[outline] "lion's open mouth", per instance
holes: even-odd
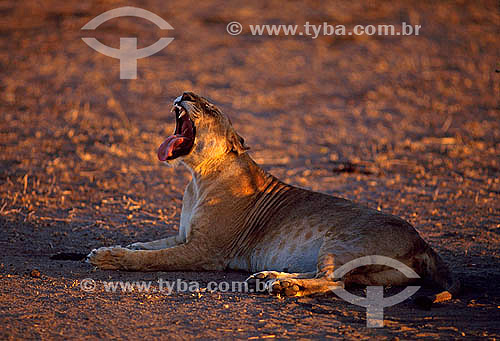
[[[169,136],[161,145],[158,150],[158,157],[160,161],[172,160],[178,157],[189,154],[194,144],[195,136],[195,127],[187,112],[182,106],[175,105],[176,127],[173,135]]]

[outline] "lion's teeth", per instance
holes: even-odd
[[[181,118],[187,113],[185,109],[177,104],[173,106],[172,110],[173,112],[176,108],[179,112],[179,117],[177,118]]]

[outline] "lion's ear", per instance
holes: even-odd
[[[227,144],[227,148],[229,152],[235,152],[239,155],[245,152],[250,149],[250,148],[246,146],[243,138],[232,129],[228,129],[227,135],[226,138]]]

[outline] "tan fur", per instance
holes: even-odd
[[[418,234],[412,226],[400,218],[358,205],[347,200],[291,186],[283,183],[259,167],[246,152],[244,141],[234,130],[228,118],[208,100],[186,92],[183,103],[196,127],[195,145],[189,154],[178,159],[192,171],[192,180],[185,190],[178,236],[148,243],[135,243],[126,248],[116,247],[95,249],[89,256],[90,263],[103,269],[118,269],[136,271],[223,270],[228,268],[256,272],[249,280],[262,279],[268,281],[272,292],[295,296],[327,292],[333,283],[331,277],[335,269],[356,258],[368,255],[381,255],[396,259],[411,267],[422,277],[431,277],[448,289],[453,281],[444,264]],[[345,276],[344,284],[356,283],[370,285],[406,284],[409,280],[397,270],[373,266],[362,271],[355,271]]]

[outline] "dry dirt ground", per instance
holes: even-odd
[[[408,1],[294,2],[242,1],[222,2],[26,1],[0,1],[0,250],[0,339],[217,338],[347,338],[376,339],[451,338],[500,338],[500,170],[499,57],[499,6],[497,1]],[[156,239],[177,233],[182,192],[190,177],[188,170],[166,168],[156,159],[156,148],[173,130],[173,120],[169,112],[171,101],[185,90],[192,90],[211,99],[230,115],[235,126],[251,147],[250,154],[267,170],[289,183],[348,198],[400,216],[410,221],[461,277],[465,289],[460,297],[427,311],[416,309],[410,300],[385,310],[385,328],[366,329],[364,309],[332,296],[285,299],[256,294],[202,291],[197,293],[106,292],[102,281],[197,280],[204,287],[211,281],[241,281],[247,273],[221,272],[132,273],[96,270],[83,262],[50,260],[50,256],[62,252],[85,253],[95,247]],[[275,36],[251,36],[248,24],[303,24],[308,21],[313,24],[342,24],[350,28],[357,24],[421,24],[420,36]],[[158,54],[139,61],[137,80],[119,80],[119,61],[102,55],[86,46],[80,38],[91,35],[109,46],[119,47],[119,37],[138,36],[139,47],[148,46],[162,36],[176,37],[173,42]],[[133,4],[158,14],[176,29],[164,32],[146,20],[135,18],[112,19],[89,33],[79,29],[102,11]],[[226,23],[239,20],[245,28],[239,37],[226,34]],[[91,277],[97,285],[95,292],[82,291],[81,282]]]

